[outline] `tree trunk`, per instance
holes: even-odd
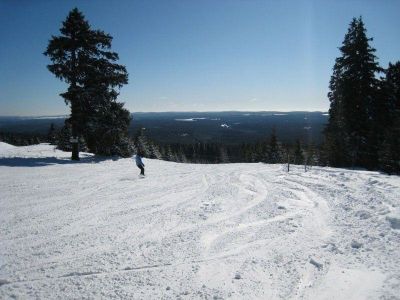
[[[75,109],[76,103],[74,100],[71,105],[72,123],[72,137],[71,141],[72,147],[72,153],[71,160],[79,160],[79,139],[77,127],[76,112],[76,107]]]
[[[72,88],[71,111],[71,118],[72,136],[71,141],[70,141],[72,145],[72,154],[71,159],[74,160],[79,160],[79,132],[80,134],[79,127],[79,107],[77,101],[77,97],[75,85],[74,84]]]
[[[79,146],[78,125],[77,121],[78,122],[77,118],[79,113],[77,104],[78,96],[77,98],[76,68],[76,50],[72,50],[72,56],[73,76],[71,84],[72,90],[71,108],[72,134],[72,141],[71,139],[72,147],[72,153],[71,160],[79,160]],[[72,38],[75,39],[74,35]]]

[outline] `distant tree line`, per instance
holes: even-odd
[[[4,132],[0,132],[0,141],[3,142],[13,145],[18,146],[26,146],[31,145],[48,142],[47,136],[42,134],[24,133]]]
[[[269,137],[256,143],[244,143],[233,145],[229,145],[221,143],[210,143],[200,142],[189,144],[174,143],[168,144],[157,143],[149,138],[146,134],[145,129],[139,129],[137,132],[128,138],[129,147],[134,154],[139,150],[148,158],[185,163],[224,163],[247,162],[282,163],[317,165],[324,165],[323,155],[321,155],[321,149],[317,146],[305,144],[297,140],[293,144],[280,142],[273,129]],[[52,122],[46,135],[41,135],[30,133],[8,133],[0,132],[0,140],[7,143],[18,146],[22,146],[43,143],[49,143],[64,151],[72,152],[72,146],[70,142],[72,135],[72,130],[67,121],[67,125],[57,128]],[[90,151],[83,138],[79,145],[81,151]]]
[[[145,129],[139,129],[133,137],[133,147],[143,153],[145,157],[150,158],[185,163],[226,163],[249,162],[280,163],[303,164],[312,165],[323,165],[325,162],[320,148],[311,144],[303,144],[298,140],[292,144],[286,143],[284,144],[279,141],[274,130],[271,133],[269,137],[256,143],[244,143],[233,145],[200,142],[189,144],[176,143],[168,144],[160,144],[153,141],[147,136]]]
[[[376,50],[368,44],[373,39],[367,37],[365,27],[361,17],[357,19],[355,17],[350,24],[348,31],[340,48],[341,56],[336,59],[330,83],[328,96],[330,101],[329,122],[325,130],[324,152],[326,156],[326,164],[337,167],[360,167],[372,170],[382,170],[389,173],[400,173],[400,62],[390,63],[387,69],[380,68],[375,55]]]

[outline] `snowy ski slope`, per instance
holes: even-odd
[[[18,148],[0,142],[0,299],[97,299],[101,298],[146,299],[400,299],[400,178],[373,172],[314,167],[306,174],[300,165],[287,174],[284,165],[246,164],[195,165],[145,159],[147,178],[138,179],[138,171],[132,159],[97,159],[86,153],[78,164],[68,160],[69,155],[44,144]]]

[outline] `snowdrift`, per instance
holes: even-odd
[[[147,177],[141,180],[133,159],[98,159],[86,153],[80,162],[70,162],[69,155],[45,144],[25,147],[12,147],[0,142],[0,299],[15,298],[65,299],[69,298],[184,299],[396,299],[400,293],[400,181],[398,177],[371,172],[315,167],[305,174],[300,166],[288,174],[283,165],[246,164],[195,165],[149,160],[145,160]]]
[[[0,153],[4,153],[4,152],[12,150],[16,148],[15,146],[2,142],[0,142]]]

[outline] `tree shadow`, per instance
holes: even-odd
[[[69,158],[44,157],[11,157],[7,158],[7,157],[0,158],[0,166],[17,167],[40,167],[52,165],[69,164],[87,164],[98,163],[109,160],[115,161],[120,159],[120,157],[87,156],[86,156],[82,156],[79,161],[74,161]]]

